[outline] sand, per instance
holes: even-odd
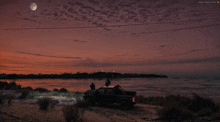
[[[49,107],[47,110],[40,110],[38,105],[37,104],[32,102],[12,101],[12,102],[9,106],[7,102],[6,102],[0,105],[0,118],[1,122],[54,122],[65,122],[65,118],[63,116],[62,107],[64,106],[54,106],[54,108]],[[143,104],[136,104],[133,110],[121,110],[116,107],[104,107],[96,106],[83,109],[81,109],[85,111],[82,117],[83,122],[117,122],[121,121],[132,122],[136,122],[153,121],[158,118],[157,113],[156,115],[156,110],[162,108],[158,106],[147,105]]]
[[[20,95],[14,91],[8,90],[1,90],[2,94],[4,94],[8,97],[8,94],[12,94],[17,97],[12,100],[11,104],[8,104],[7,100],[3,100],[3,104],[0,104],[0,122],[65,122],[65,119],[63,115],[62,108],[63,107],[73,104],[78,100],[74,99],[70,99],[60,100],[58,101],[60,102],[53,107],[49,107],[47,110],[43,110],[39,109],[39,105],[35,101],[31,100],[25,100],[17,99]],[[122,110],[117,107],[117,105],[113,105],[108,107],[102,107],[97,105],[92,107],[81,109],[80,110],[80,111],[84,111],[84,113],[82,117],[83,122],[126,122],[138,122],[153,121],[157,121],[158,116],[157,114],[157,110],[162,108],[160,106],[156,106],[143,104],[135,104],[133,109],[131,110]]]

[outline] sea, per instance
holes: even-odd
[[[195,93],[201,96],[210,98],[217,102],[220,102],[220,78],[125,78],[121,79],[110,79],[111,83],[112,86],[119,85],[123,87],[124,89],[129,90],[136,91],[138,95],[142,95],[147,97],[150,96],[165,96],[173,94],[176,95],[180,94],[180,95],[192,97],[192,94]],[[14,82],[19,85],[23,87],[29,87],[27,86],[34,88],[34,89],[38,87],[45,88],[49,90],[64,88],[65,88],[69,91],[74,92],[85,92],[85,91],[90,89],[90,86],[92,82],[95,84],[96,89],[101,87],[101,86],[105,85],[105,81],[108,79],[15,79],[6,79],[0,79],[0,81]]]

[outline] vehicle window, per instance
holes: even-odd
[[[124,92],[121,90],[116,90],[116,94],[119,95],[124,95]]]
[[[114,93],[113,89],[106,89],[106,94],[114,95]]]
[[[105,89],[99,89],[97,92],[98,95],[104,95],[104,93]]]

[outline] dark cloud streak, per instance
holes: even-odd
[[[82,43],[83,42],[87,42],[85,41],[75,40],[71,40],[74,42],[78,42]]]
[[[195,29],[201,28],[212,27],[220,26],[220,24],[211,24],[209,25],[198,26],[190,27],[182,28],[167,30],[157,31],[153,31],[138,33],[133,33],[130,35],[141,34],[146,34],[159,33],[165,32],[176,31],[186,30]]]
[[[88,58],[84,60],[77,60],[73,61],[71,64],[67,64],[63,65],[61,64],[58,66],[67,67],[97,67],[101,68],[102,67],[116,67],[114,66],[121,67],[138,66],[146,66],[163,65],[173,65],[180,64],[178,65],[185,64],[191,64],[206,63],[216,63],[220,62],[220,57],[210,57],[206,58],[190,59],[189,59],[173,61],[162,60],[158,61],[139,61],[122,63],[120,62],[99,62],[92,59]]]
[[[21,52],[15,52],[17,53],[30,55],[39,56],[50,57],[55,58],[59,58],[72,59],[81,59],[81,57],[67,57],[53,56],[46,55],[38,54],[31,53]]]
[[[208,50],[206,49],[193,49],[195,50],[186,51],[182,53],[172,54],[170,56],[185,55],[191,53],[202,51]]]

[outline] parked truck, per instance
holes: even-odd
[[[103,105],[107,105],[115,103],[119,104],[122,107],[120,108],[127,109],[133,107],[133,106],[136,102],[135,103],[136,92],[134,91],[128,91],[124,90],[121,86],[117,85],[118,86],[103,86],[98,89],[91,90],[87,90],[84,94],[83,98],[89,102],[93,105],[97,103]]]

